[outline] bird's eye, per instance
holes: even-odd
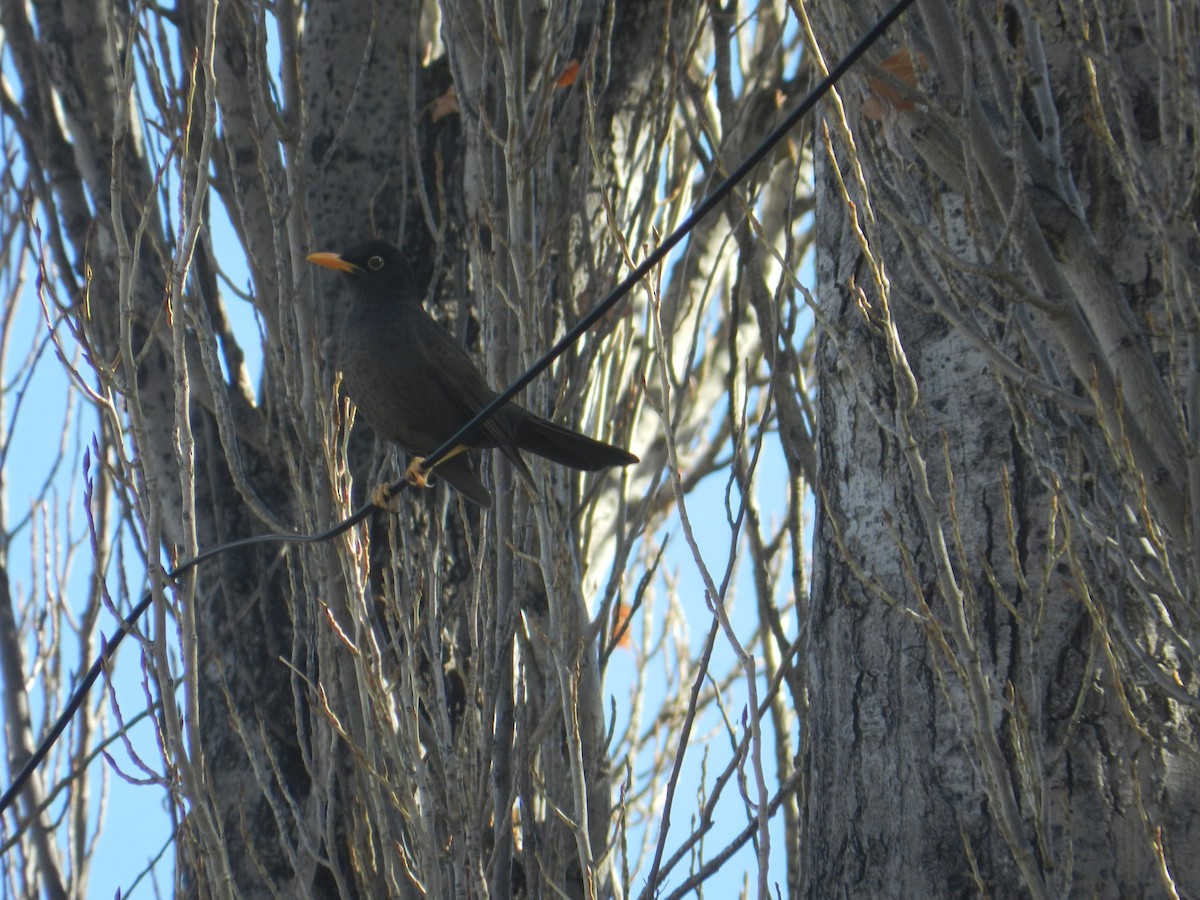
[[[383,268],[384,264],[384,261],[381,256],[373,256],[368,259],[367,264],[368,268],[373,271],[377,271]]]

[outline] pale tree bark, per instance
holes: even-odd
[[[819,124],[818,279],[822,323],[820,499],[809,629],[808,806],[802,841],[805,896],[1193,896],[1200,888],[1196,842],[1200,792],[1197,523],[1197,333],[1200,280],[1194,131],[1200,120],[1194,41],[1200,27],[1194,3],[950,4],[932,0],[917,4],[872,56],[875,64],[844,83]],[[856,3],[812,6],[811,47],[831,61],[854,40],[872,13]]]
[[[130,609],[129,596],[103,597],[106,560],[128,546],[143,557],[156,602],[137,638],[147,688],[140,713],[154,720],[158,742],[137,774],[165,793],[178,824],[174,891],[181,896],[603,896],[685,894],[721,874],[765,894],[798,886],[802,788],[794,757],[804,693],[796,611],[806,594],[801,505],[815,470],[808,388],[813,349],[791,274],[809,244],[807,160],[799,134],[660,273],[523,394],[525,406],[640,454],[639,468],[585,477],[530,459],[538,490],[531,496],[501,460],[482,460],[497,503],[485,514],[441,487],[326,544],[256,546],[222,554],[169,585],[160,568],[249,534],[316,532],[342,519],[405,461],[353,421],[335,386],[341,284],[307,267],[303,256],[380,235],[404,248],[427,308],[469,348],[493,385],[506,384],[610,288],[761,136],[809,80],[781,2],[745,8],[694,3],[184,3],[173,8],[75,1],[0,4],[13,75],[0,100],[25,166],[5,198],[14,244],[33,253],[5,259],[13,290],[31,260],[45,270],[40,288],[80,400],[101,416],[87,496],[98,589],[80,622],[82,666],[96,653],[96,621]],[[88,828],[58,836],[38,782],[6,821],[23,864],[3,870],[14,895],[85,892]],[[0,625],[10,769],[32,745],[70,681],[60,671],[38,683],[49,701],[39,717],[26,715],[39,601],[5,602]],[[88,808],[94,732],[108,727],[101,707],[71,732],[73,757],[51,775],[76,817]],[[698,596],[681,596],[663,548],[682,530],[681,559],[701,576]],[[777,433],[789,486],[758,484],[758,461]],[[737,561],[752,567],[749,627],[734,623]],[[690,523],[710,519],[724,526],[728,544],[704,554]],[[617,668],[662,674],[633,680],[620,710],[604,685]],[[708,478],[725,490],[719,514],[688,500]],[[697,776],[685,771],[712,744],[725,744],[729,758]],[[216,210],[226,213],[235,239],[217,242]],[[236,308],[253,313],[259,332],[235,324]],[[138,703],[114,706],[120,733]],[[261,351],[261,375],[246,361],[252,341]],[[766,494],[784,515],[761,513]],[[228,278],[243,263],[249,283]]]

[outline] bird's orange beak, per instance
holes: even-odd
[[[319,266],[352,274],[357,274],[362,271],[359,267],[345,260],[336,253],[321,252],[309,254],[306,258],[308,262]]]

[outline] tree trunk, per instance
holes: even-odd
[[[805,896],[1189,896],[1200,887],[1196,825],[1200,799],[1195,612],[1198,587],[1195,452],[1197,237],[1193,208],[1174,189],[1198,175],[1189,133],[1200,113],[1192,87],[1196,10],[1181,4],[1102,5],[1087,11],[1013,4],[999,12],[932,1],[915,7],[872,56],[876,65],[841,85],[842,105],[827,104],[818,140],[818,300],[826,329],[820,353],[820,505],[809,625],[808,809],[803,844]],[[835,59],[857,35],[859,6],[822,6],[812,28],[826,59]]]

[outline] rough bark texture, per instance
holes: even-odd
[[[1172,191],[1198,175],[1188,135],[1197,122],[1196,98],[1178,99],[1195,61],[1182,47],[1196,34],[1196,11],[1183,4],[1103,4],[1085,11],[1033,4],[953,5],[920,3],[873,58],[881,66],[842,85],[843,106],[826,106],[826,141],[819,136],[818,279],[826,330],[821,351],[821,507],[809,625],[809,803],[803,843],[805,896],[1189,896],[1200,887],[1195,845],[1200,797],[1195,613],[1198,583],[1195,472],[1183,461],[1196,453],[1194,340],[1198,240],[1193,208]],[[828,60],[848,45],[859,6],[821,6],[813,30]]]

